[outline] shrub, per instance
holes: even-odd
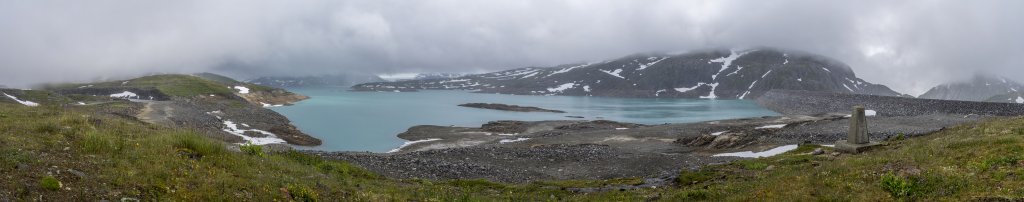
[[[62,183],[54,177],[52,176],[46,176],[41,179],[40,184],[41,187],[48,190],[54,190],[52,191],[58,190],[62,187]]]
[[[293,184],[290,184],[285,187],[290,195],[291,199],[302,202],[313,202],[318,201],[318,194],[313,190],[305,186]]]
[[[263,147],[259,145],[255,145],[250,143],[248,144],[244,144],[239,147],[242,152],[249,155],[257,156],[262,157],[264,156]]]
[[[881,185],[884,190],[890,193],[891,196],[895,198],[902,198],[910,196],[913,189],[914,183],[911,181],[902,177],[895,175],[892,173],[887,173],[881,177]]]

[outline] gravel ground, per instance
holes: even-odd
[[[521,183],[542,180],[598,179],[637,177],[642,178],[658,178],[677,175],[679,169],[690,168],[715,162],[721,162],[726,159],[676,154],[647,153],[623,150],[604,145],[588,144],[578,145],[546,145],[529,148],[499,147],[478,147],[443,149],[397,154],[356,153],[336,152],[305,151],[325,158],[344,160],[393,178],[421,178],[437,180],[452,179],[485,179],[502,182]]]

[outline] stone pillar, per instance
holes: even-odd
[[[873,147],[880,145],[878,142],[871,142],[868,135],[867,121],[864,107],[860,106],[855,106],[851,115],[849,131],[847,140],[841,140],[837,142],[835,146],[836,150],[849,153],[859,153],[867,150]]]
[[[867,134],[867,125],[866,120],[865,111],[864,107],[860,106],[856,106],[853,108],[853,112],[850,119],[850,124],[848,138],[847,142],[854,144],[864,144],[869,143],[869,138]]]

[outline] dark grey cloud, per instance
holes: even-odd
[[[822,54],[847,62],[865,80],[885,84],[905,93],[918,94],[937,83],[969,77],[979,71],[1015,78],[1024,76],[1024,30],[1024,1],[937,1],[890,1],[886,0],[840,1],[797,0],[788,1],[568,0],[507,0],[503,1],[435,0],[407,1],[374,0],[356,1],[312,0],[289,1],[237,0],[129,1],[107,0],[83,1],[36,0],[32,1],[0,0],[0,83],[12,86],[25,86],[32,83],[126,77],[156,72],[186,73],[204,71],[223,72],[243,77],[274,74],[303,75],[349,72],[374,73],[431,72],[478,72],[518,67],[604,60],[640,52],[693,50],[714,47],[770,46]]]

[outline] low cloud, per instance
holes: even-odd
[[[348,1],[306,0],[301,1],[237,0],[215,1],[194,0],[174,1],[72,1],[44,0],[26,1],[0,0],[0,65],[0,84],[19,87],[42,82],[81,81],[126,77],[158,72],[177,73],[212,71],[243,77],[267,75],[307,75],[339,73],[467,72],[491,71],[526,66],[540,66],[610,59],[639,52],[680,51],[718,47],[767,46],[811,52],[839,59],[850,64],[861,77],[906,93],[919,94],[938,83],[967,78],[980,71],[1018,79],[1024,75],[1024,66],[1018,58],[1024,55],[1024,11],[1024,1],[816,1],[812,0],[742,1],[686,1],[664,0],[638,1],[592,0],[543,1],[539,0],[475,1],[435,0],[411,1],[384,0]]]

